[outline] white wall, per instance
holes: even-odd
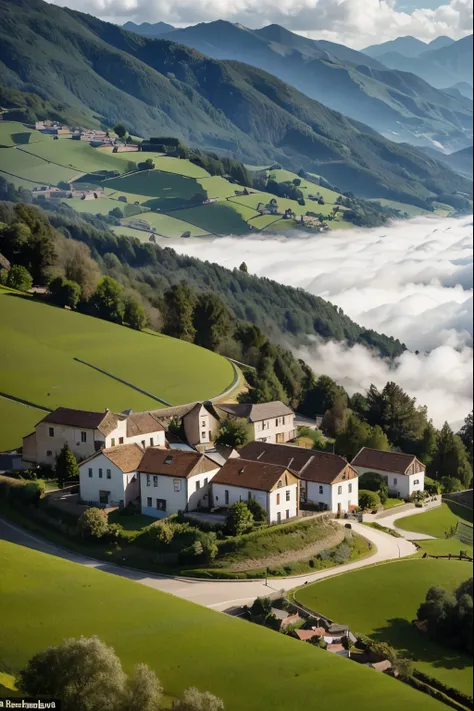
[[[140,474],[140,496],[142,513],[157,518],[165,518],[180,511],[197,510],[199,503],[203,508],[209,506],[209,493],[210,489],[209,482],[219,470],[218,466],[216,469],[188,478],[190,479],[162,475]],[[166,502],[164,509],[157,508],[156,499]],[[151,498],[151,506],[147,499]],[[196,486],[199,481],[200,489]]]
[[[136,443],[144,447],[155,446],[165,446],[165,432],[161,428],[154,432],[143,435],[139,435],[131,437],[127,437],[127,425],[126,420],[118,422],[117,428],[105,438],[105,447],[107,448],[119,445],[120,444],[129,444]],[[119,441],[123,438],[123,442]]]
[[[424,491],[424,471],[409,475],[388,472],[371,468],[355,467],[360,476],[369,472],[373,472],[381,475],[387,481],[389,493],[404,499],[409,498],[411,494],[417,491]],[[414,484],[416,480],[419,484]]]
[[[271,443],[284,443],[289,441],[296,436],[294,421],[294,413],[283,417],[274,418],[254,423],[253,428],[254,439],[258,441],[263,441]],[[282,436],[277,438],[277,434]]]
[[[249,493],[254,500],[256,500],[268,513],[268,496],[267,492],[222,484],[212,483],[212,492],[213,506],[231,506],[235,503],[242,501],[247,502],[249,499]],[[228,492],[228,496],[226,498],[226,492]]]
[[[327,505],[329,511],[337,513],[339,511],[343,513],[348,512],[351,506],[358,506],[358,485],[359,481],[357,477],[352,478],[354,479],[347,480],[334,484],[321,484],[310,481],[307,482],[307,502],[317,505],[320,503]]]
[[[210,482],[220,469],[217,466],[214,470],[193,476],[189,477],[187,480],[188,504],[188,510],[191,511],[196,510],[201,507],[206,508],[210,506],[210,499],[211,487]]]
[[[111,506],[126,505],[136,499],[139,493],[138,478],[136,473],[125,474],[102,453],[91,460],[79,465],[80,481],[80,496],[83,501],[96,504],[100,504],[100,491],[110,492],[107,502],[101,502]]]
[[[275,523],[279,521],[279,513],[281,522],[283,522],[288,518],[292,518],[297,515],[298,507],[298,488],[296,483],[276,490],[270,493],[258,490],[254,490],[247,488],[213,483],[212,488],[213,506],[231,506],[239,501],[248,502],[249,496],[256,501],[268,512],[268,523]],[[290,500],[286,501],[286,492],[289,492]],[[279,504],[276,502],[279,494]],[[225,496],[228,491],[228,497]]]
[[[284,486],[269,493],[269,523],[278,523],[297,516],[298,510],[298,486],[296,483],[288,486]]]
[[[194,446],[202,444],[207,444],[211,445],[219,425],[218,420],[210,414],[204,406],[201,406],[200,410],[193,411],[183,418],[184,429],[186,438],[189,443]]]
[[[101,442],[101,446],[105,446],[105,441],[103,436],[97,430],[91,429],[82,429],[45,422],[38,425],[36,429],[36,440],[37,462],[43,464],[47,464],[54,465],[57,456],[66,443],[70,449],[78,459],[84,459],[93,455],[96,451],[95,444],[96,441]],[[82,442],[83,434],[84,433],[86,441]],[[53,436],[49,435],[51,430]]]

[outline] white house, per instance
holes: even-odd
[[[388,452],[366,448],[362,448],[353,460],[352,465],[357,471],[360,476],[367,473],[378,473],[386,479],[390,495],[407,499],[415,492],[424,491],[425,465],[417,459],[415,455],[395,452]]]
[[[294,422],[295,415],[291,409],[279,400],[268,403],[254,404],[250,403],[236,404],[226,404],[222,403],[214,406],[221,419],[226,416],[245,419],[249,427],[250,439],[262,442],[283,443],[288,442],[296,436],[296,430]]]
[[[300,503],[310,505],[336,513],[346,513],[358,507],[358,475],[354,468],[343,458],[333,454],[294,446],[257,442],[251,442],[238,452],[244,458],[285,467],[290,471],[296,474],[300,480]]]
[[[212,480],[212,503],[214,507],[229,507],[240,501],[248,502],[255,499],[268,513],[268,523],[278,523],[297,516],[299,511],[298,480],[286,467],[238,458],[233,458],[228,460]]]
[[[78,410],[60,407],[47,415],[35,426],[35,431],[23,438],[23,461],[38,464],[54,465],[57,456],[66,443],[79,460],[89,457],[100,449],[113,447],[117,445],[136,443],[144,448],[150,446],[165,446],[165,431],[163,425],[149,412],[137,413],[128,412],[114,413],[108,410],[97,412]]]
[[[193,511],[202,508],[209,508],[210,482],[219,470],[219,465],[199,452],[153,448],[149,448],[145,453],[138,467],[140,482],[141,513],[158,518],[164,518],[180,511]]]
[[[89,504],[97,504],[107,506],[126,506],[139,498],[139,484],[137,472],[137,468],[143,456],[143,449],[137,444],[125,444],[101,450],[82,462],[79,466],[80,484],[80,496],[82,501]]]

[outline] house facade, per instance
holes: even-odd
[[[360,476],[367,473],[375,473],[384,477],[387,482],[390,496],[406,499],[410,498],[414,493],[424,491],[425,465],[417,459],[414,455],[395,452],[385,452],[363,447],[353,460],[352,465],[357,471]]]
[[[291,409],[280,401],[257,404],[219,404],[214,407],[221,418],[232,417],[246,420],[249,428],[249,438],[260,442],[285,443],[296,437],[296,430],[294,422],[295,415]]]
[[[299,510],[299,490],[297,477],[285,467],[237,458],[228,460],[212,480],[212,506],[227,508],[238,502],[247,502],[254,500],[267,511],[267,523],[279,523],[298,516]]]
[[[165,432],[163,426],[149,413],[114,413],[108,410],[101,412],[95,412],[62,408],[58,408],[42,419],[35,427],[35,431],[23,438],[23,461],[40,465],[54,465],[57,457],[65,443],[80,461],[91,456],[100,449],[114,447],[118,445],[137,443],[144,448],[150,446],[165,446]]]
[[[137,444],[126,444],[101,450],[82,462],[79,466],[80,494],[81,500],[86,503],[101,506],[116,506],[125,507],[130,503],[136,502],[139,497],[139,482],[137,472],[137,468],[143,456],[143,449]]]
[[[165,518],[180,511],[187,512],[210,507],[210,482],[219,470],[219,465],[199,452],[153,448],[149,448],[145,453],[138,467],[141,509],[142,513],[157,518]]]
[[[290,445],[280,445],[255,441],[248,444],[240,450],[241,457],[256,461],[285,466],[290,471],[297,475],[300,481],[300,500],[301,504],[313,506],[319,509],[341,514],[349,512],[358,507],[358,475],[354,468],[343,458],[337,455],[303,448]]]

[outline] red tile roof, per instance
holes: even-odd
[[[273,401],[275,402],[255,404],[252,403],[232,404],[221,403],[214,406],[217,411],[221,410],[225,413],[236,417],[248,419],[251,424],[259,421],[286,416],[295,414],[289,407],[280,401]]]
[[[198,452],[157,448],[148,448],[145,452],[137,470],[142,473],[169,476],[177,478],[186,478],[189,476],[214,470],[217,468],[217,465],[205,456]]]
[[[363,447],[352,461],[352,466],[383,471],[400,474],[405,474],[410,465],[417,459],[415,455],[395,452],[387,452]]]
[[[131,413],[127,418],[126,426],[127,430],[127,437],[131,437],[164,431],[164,427],[148,412],[143,412],[139,413]]]
[[[331,483],[337,479],[348,466],[348,478],[354,478],[358,475],[355,471],[351,472],[351,467],[345,459],[337,455],[284,444],[273,444],[254,441],[248,444],[239,451],[242,458],[283,466],[296,473],[302,479],[319,483]]]
[[[66,426],[75,427],[79,429],[96,429],[106,436],[115,429],[119,420],[125,419],[125,415],[118,415],[107,410],[102,412],[96,412],[79,410],[61,407],[59,407],[40,421],[42,423],[48,423]]]
[[[103,454],[124,473],[135,472],[143,457],[144,451],[139,445],[134,443],[135,444],[130,444],[120,445],[102,450],[98,452]]]
[[[253,490],[271,491],[280,479],[287,471],[285,467],[238,458],[234,458],[228,460],[220,470],[213,478],[213,484],[220,484],[240,487]]]
[[[307,641],[312,639],[312,638],[316,636],[320,637],[324,635],[323,634],[317,631],[313,630],[308,630],[298,629],[300,630],[295,630],[295,633],[298,638],[303,641]]]

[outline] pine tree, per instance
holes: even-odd
[[[447,421],[438,434],[437,443],[437,449],[432,461],[428,469],[428,475],[435,479],[440,480],[445,477],[456,478],[463,484],[464,488],[469,488],[472,481],[472,469],[468,459],[467,451],[460,437],[454,434]]]
[[[56,464],[55,471],[59,486],[62,487],[65,481],[75,480],[79,478],[79,469],[76,457],[72,451],[71,451],[68,446],[66,442],[56,460]]]
[[[163,333],[167,335],[187,341],[193,342],[196,334],[195,328],[193,324],[193,319],[195,303],[195,296],[189,287],[183,281],[181,283],[174,285],[164,294],[165,308]]]

